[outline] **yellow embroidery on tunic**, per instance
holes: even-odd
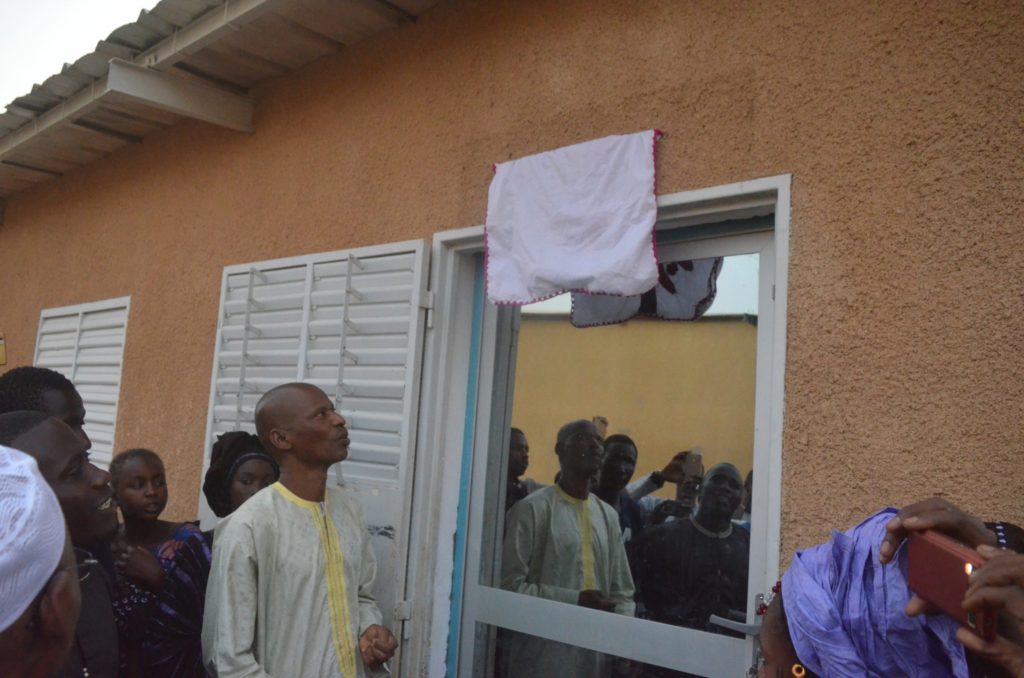
[[[577,524],[580,533],[581,545],[582,590],[593,590],[597,589],[595,570],[595,562],[593,546],[593,532],[589,500],[583,500],[573,497],[556,485],[561,496],[571,503],[575,508]]]
[[[327,494],[323,505],[301,499],[277,481],[273,486],[285,499],[308,511],[318,530],[324,558],[325,575],[327,587],[327,596],[332,633],[332,640],[342,676],[346,678],[355,678],[357,674],[355,646],[347,597],[347,589],[344,573],[344,558],[337,530],[327,511]]]

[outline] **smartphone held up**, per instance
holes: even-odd
[[[911,590],[924,600],[954,619],[986,641],[994,640],[997,632],[997,611],[987,610],[978,613],[968,612],[963,609],[963,602],[970,583],[970,575],[985,562],[973,549],[943,534],[930,530],[911,534],[908,538],[908,583]]]

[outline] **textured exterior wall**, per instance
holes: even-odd
[[[221,271],[226,264],[417,237],[482,222],[491,163],[608,134],[658,126],[668,133],[660,147],[658,189],[661,194],[791,171],[793,186],[784,458],[783,555],[876,508],[938,491],[985,515],[1024,522],[1021,459],[1024,239],[1021,218],[1024,4],[1005,2],[713,2],[578,0],[466,2],[438,6],[419,21],[257,88],[256,133],[243,135],[188,121],[64,177],[9,199],[0,238],[0,328],[7,336],[10,365],[30,362],[39,309],[130,294],[132,298],[116,446],[150,445],[169,460],[173,516],[188,517],[195,511]]]
[[[601,415],[609,419],[608,433],[626,433],[636,442],[639,452],[636,478],[661,468],[678,451],[700,446],[706,468],[725,460],[736,465],[744,476],[752,465],[757,327],[741,319],[708,319],[693,323],[635,320],[615,326],[574,329],[566,316],[523,315],[518,343],[512,422],[526,433],[531,447],[530,464],[525,476],[549,485],[560,467],[554,449],[558,429],[570,420]],[[674,499],[675,485],[667,485],[658,494]]]

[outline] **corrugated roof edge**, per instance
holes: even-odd
[[[0,140],[58,105],[86,87],[107,75],[110,59],[117,58],[129,61],[169,37],[177,30],[194,22],[211,11],[223,6],[225,0],[162,0],[151,10],[141,10],[137,21],[118,27],[105,39],[98,42],[96,50],[81,57],[72,64],[65,64],[59,73],[48,78],[41,84],[35,84],[29,93],[15,99],[5,107],[7,112],[0,114]]]

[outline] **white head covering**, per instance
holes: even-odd
[[[65,522],[57,498],[39,471],[35,460],[26,454],[0,445],[0,634],[23,614],[53,574],[61,558],[65,544]]]

